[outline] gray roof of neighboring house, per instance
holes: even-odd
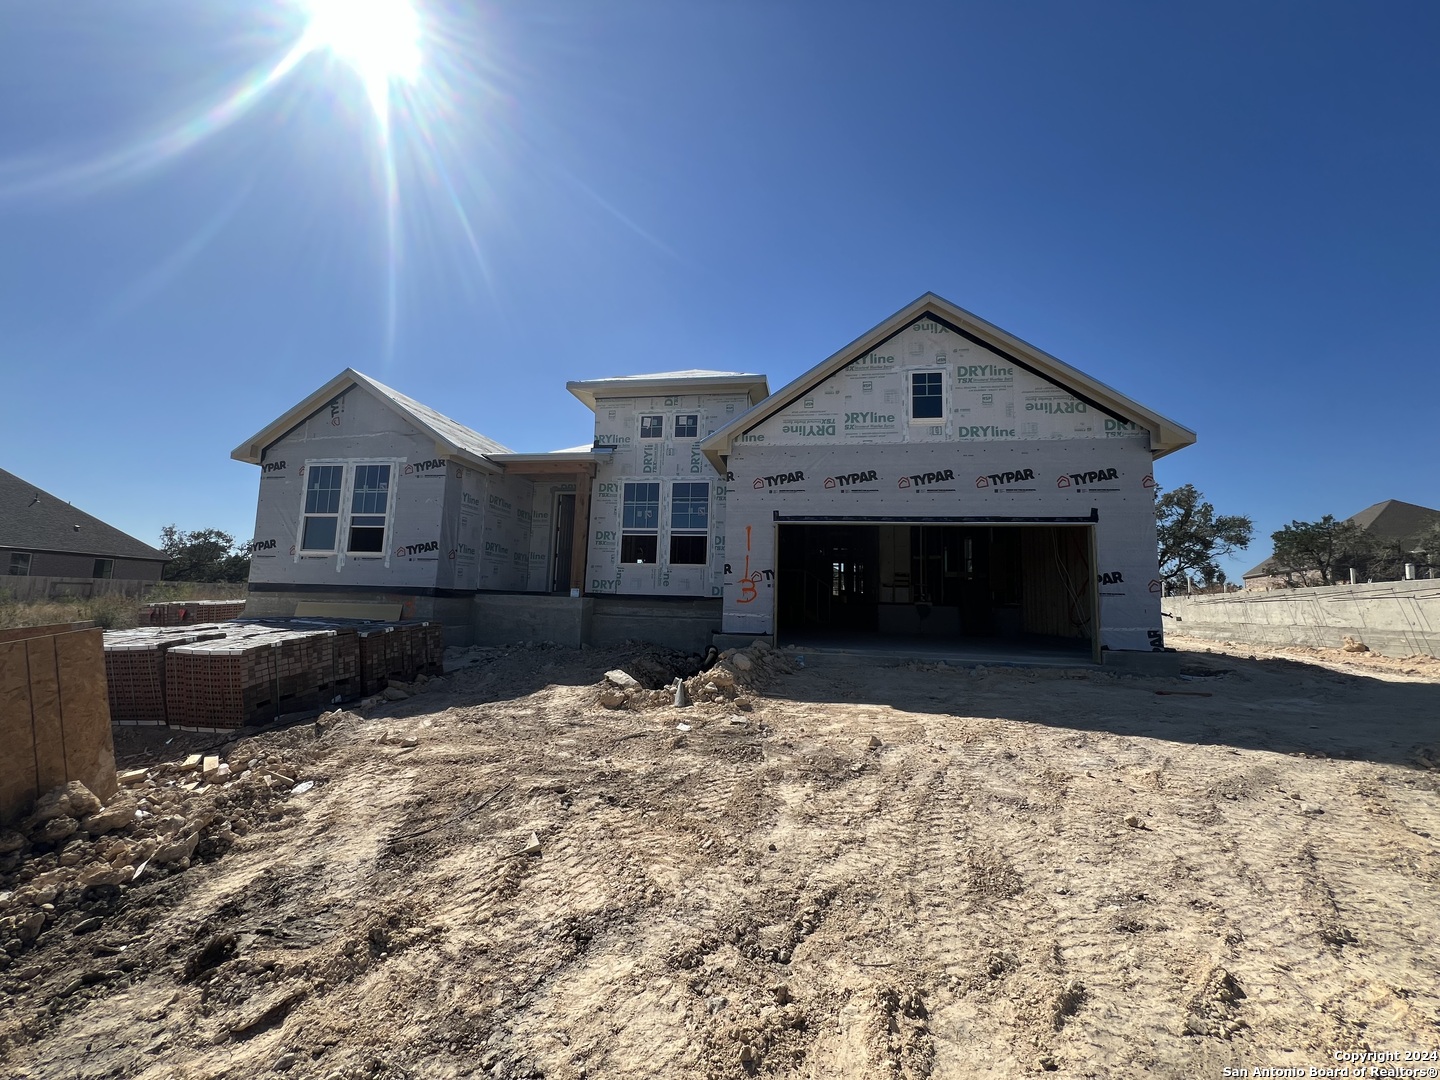
[[[5,470],[0,469],[0,548],[69,553],[107,557],[162,561],[169,559],[164,553]]]
[[[470,464],[496,473],[500,469],[484,458],[487,454],[512,453],[508,448],[358,371],[348,368],[280,416],[233,451],[231,458],[258,465],[265,449],[338,396],[353,387],[365,388],[395,409],[418,428],[428,433],[449,452],[465,459]]]
[[[1397,500],[1384,500],[1356,513],[1345,520],[1352,522],[1380,540],[1393,541],[1402,543],[1415,540],[1429,528],[1440,524],[1440,511],[1422,506]],[[1278,566],[1272,555],[1243,574],[1242,579],[1267,576],[1275,572]]]

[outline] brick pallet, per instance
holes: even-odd
[[[196,623],[209,623],[237,619],[243,614],[245,600],[227,601],[207,601],[201,600],[152,603],[141,609],[141,625],[163,626],[186,625]]]
[[[234,728],[267,722],[284,713],[307,710],[329,703],[334,665],[334,631],[289,631],[255,627],[224,638],[177,647],[168,651],[166,666],[166,711],[171,726],[210,728]]]
[[[217,627],[197,626],[189,628],[144,627],[131,630],[109,631],[104,634],[104,656],[108,697],[112,722],[127,725],[157,726],[166,724],[165,681],[165,657],[168,650],[179,646],[223,637],[225,632]]]
[[[273,618],[229,621],[221,624],[174,627],[148,627],[106,634],[106,660],[112,718],[121,723],[164,723],[183,728],[232,728],[267,722],[284,713],[303,711],[379,692],[391,681],[410,682],[419,674],[438,675],[443,669],[443,627],[427,622],[380,623],[358,620],[315,618]]]

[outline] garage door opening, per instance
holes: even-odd
[[[985,642],[1002,643],[1017,649],[1043,648],[1090,653],[1095,638],[1094,611],[1093,529],[1086,525],[852,524],[800,523],[779,525],[776,598],[777,634],[782,642],[816,644],[878,638],[947,642],[960,646]]]

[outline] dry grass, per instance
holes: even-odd
[[[87,598],[67,597],[39,600],[17,600],[0,591],[0,629],[47,625],[80,621],[92,621],[106,629],[119,629],[135,627],[140,609],[147,603],[180,600],[233,599],[243,596],[245,586],[221,583],[165,582],[148,591],[144,597],[128,596],[117,593]]]

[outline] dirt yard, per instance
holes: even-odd
[[[1122,676],[1096,670],[800,667],[784,654],[760,654],[751,670],[690,680],[702,703],[675,709],[666,692],[607,689],[603,673],[619,666],[656,688],[670,672],[639,650],[496,649],[413,697],[235,741],[126,728],[117,739],[122,768],[150,768],[131,792],[145,827],[0,855],[0,1075],[21,1077],[524,1077],[873,1078],[1063,1076],[1221,1077],[1223,1068],[1339,1068],[1335,1054],[1440,1050],[1440,665],[1338,655],[1296,657],[1182,641],[1185,678]],[[130,883],[79,886],[73,876],[105,859],[125,872],[143,854],[151,860]],[[204,784],[180,762],[201,749],[223,755],[236,777]],[[156,866],[156,850],[189,838],[190,856]]]

